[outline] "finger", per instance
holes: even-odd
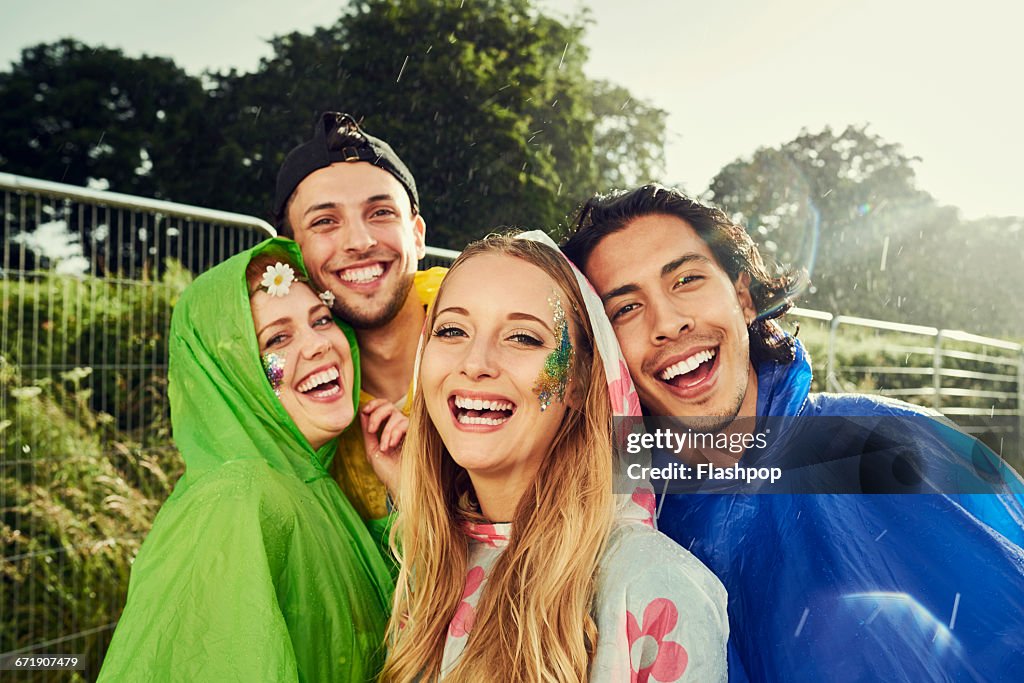
[[[392,450],[400,447],[408,431],[409,421],[404,415],[400,415],[390,421],[388,426],[389,430],[388,449]]]
[[[360,406],[360,411],[362,414],[369,415],[382,405],[388,403],[387,399],[378,398],[370,401]]]
[[[389,420],[381,435],[382,450],[389,451],[393,450],[400,442],[406,430],[403,424],[404,420],[404,416],[396,415]]]
[[[394,409],[388,404],[377,407],[375,411],[368,415],[368,430],[375,433],[379,432],[382,426],[392,413]]]

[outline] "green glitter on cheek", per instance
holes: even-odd
[[[545,411],[550,404],[553,397],[557,396],[558,401],[564,403],[564,398],[574,357],[574,351],[571,341],[567,321],[561,299],[556,291],[547,299],[554,313],[554,329],[557,342],[557,347],[546,358],[542,369],[534,388],[534,393],[538,396],[541,412]]]

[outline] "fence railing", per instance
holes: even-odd
[[[84,653],[89,664],[85,679],[94,679],[124,601],[130,564],[155,513],[181,470],[170,439],[166,393],[166,339],[172,306],[192,276],[275,233],[268,223],[253,217],[43,181],[0,173],[0,291],[0,526],[0,654],[52,651]],[[822,390],[871,391],[932,406],[987,440],[998,452],[1010,452],[1005,441],[1024,432],[1024,359],[1020,344],[959,332],[795,309],[790,317],[803,321],[801,336],[816,358],[825,360]],[[459,252],[429,247],[421,267],[448,264]],[[35,680],[59,680],[42,671]]]
[[[932,408],[957,423],[961,429],[980,438],[1019,469],[1022,462],[1021,436],[1024,432],[1024,347],[1019,343],[953,330],[868,319],[794,307],[788,315],[818,325],[817,334],[811,333],[819,354],[824,344],[824,390],[844,392],[859,391],[897,398]],[[846,361],[840,363],[840,349]]]
[[[131,562],[159,504],[180,472],[170,435],[165,389],[168,327],[174,300],[192,276],[273,234],[272,226],[253,217],[0,174],[0,293],[0,541],[0,654],[61,652],[83,654],[89,667],[78,675],[93,681],[124,601]],[[34,672],[25,680],[65,680],[66,672]]]

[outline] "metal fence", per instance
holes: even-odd
[[[180,470],[170,442],[166,395],[167,332],[173,303],[191,276],[274,233],[266,222],[245,216],[0,174],[2,249],[0,335],[0,653],[83,653],[89,668],[74,675],[93,681],[123,603],[130,564],[152,517]],[[66,680],[67,672],[26,672],[24,680]]]
[[[0,174],[2,260],[0,264],[0,499],[0,653],[84,653],[89,664],[78,680],[94,678],[124,601],[130,563],[151,520],[181,470],[171,445],[166,395],[166,339],[172,306],[190,277],[273,234],[271,225],[252,217]],[[984,438],[1000,452],[1008,453],[1007,439],[1019,439],[1024,419],[1024,358],[1019,344],[962,333],[796,309],[791,317],[804,322],[802,336],[815,357],[826,359],[820,389],[876,392],[932,406]],[[449,263],[458,252],[429,248],[422,267]],[[62,674],[38,672],[25,680],[66,680]]]
[[[932,408],[957,423],[962,430],[976,436],[1020,470],[1024,464],[1021,436],[1024,432],[1024,347],[1018,343],[952,330],[861,318],[795,307],[787,317],[802,320],[805,332],[810,332],[812,356],[825,359],[819,390],[872,393],[904,400]]]

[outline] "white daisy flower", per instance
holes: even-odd
[[[263,276],[261,283],[261,287],[265,288],[268,294],[272,296],[284,296],[288,294],[291,285],[295,279],[295,273],[291,266],[279,262],[272,266],[268,266]]]
[[[324,303],[328,308],[333,308],[334,303],[336,298],[332,291],[327,290],[319,294],[319,297]]]

